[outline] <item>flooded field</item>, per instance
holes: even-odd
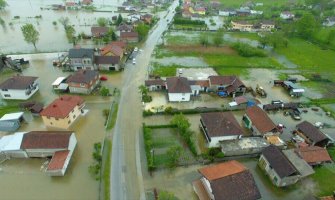
[[[208,65],[202,58],[194,57],[163,57],[165,58],[157,59],[152,59],[152,61],[164,66],[175,65],[179,65],[187,67],[208,67]]]
[[[99,0],[95,0],[94,4],[98,9],[102,7],[109,10],[109,12],[74,11],[66,11],[42,10],[41,8],[48,7],[53,4],[64,4],[64,1],[60,0],[7,0],[8,6],[5,11],[0,11],[0,17],[6,22],[4,26],[0,26],[1,38],[7,38],[0,40],[0,52],[5,53],[22,53],[33,52],[35,51],[33,45],[26,43],[23,38],[20,27],[27,23],[31,23],[36,27],[40,34],[39,40],[36,44],[38,51],[54,52],[52,51],[62,51],[66,50],[72,46],[72,44],[68,43],[64,29],[58,21],[61,17],[68,17],[71,25],[74,25],[77,34],[82,33],[90,34],[90,29],[92,25],[94,25],[99,17],[104,17],[110,19],[114,16],[118,15],[116,6],[122,4],[123,0],[115,0],[109,1]],[[95,45],[90,41],[81,41],[80,45],[85,47]],[[43,17],[39,19],[34,17],[39,15]],[[19,16],[19,19],[14,19],[14,16]],[[52,25],[55,20],[58,25]],[[126,18],[127,14],[121,14]]]
[[[89,200],[98,199],[99,191],[99,182],[89,175],[88,168],[93,162],[92,156],[93,144],[97,142],[101,142],[106,133],[104,127],[105,118],[102,113],[102,109],[108,109],[114,97],[88,96],[81,96],[86,100],[86,105],[85,109],[89,110],[88,114],[79,118],[69,130],[73,130],[76,134],[78,143],[69,167],[64,177],[49,177],[41,170],[41,166],[46,162],[46,159],[14,159],[6,161],[0,165],[0,170],[1,177],[0,184],[3,199],[33,199],[78,200]],[[71,72],[64,72],[59,68],[52,67],[52,60],[54,56],[47,55],[33,56],[34,57],[24,56],[30,60],[30,65],[21,73],[24,75],[38,76],[39,80],[40,90],[30,99],[44,103],[46,105],[59,96],[52,91],[51,83],[59,76],[66,76]],[[27,112],[28,123],[24,123],[18,131],[49,130],[55,130],[44,126],[41,118],[37,117],[33,117]],[[114,87],[119,87],[122,79],[122,73],[106,74],[108,81],[101,83],[112,91]],[[17,73],[6,71],[6,74],[0,76],[0,82]],[[10,102],[2,100],[6,103]]]

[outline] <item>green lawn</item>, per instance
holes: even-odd
[[[16,105],[10,105],[6,106],[0,106],[0,117],[1,117],[5,114],[13,112],[16,112],[20,110],[18,106]]]
[[[335,186],[334,182],[335,178],[335,173],[325,166],[320,167],[314,168],[315,172],[316,173],[311,176],[316,183],[317,183],[319,190],[318,196],[325,196],[332,195],[333,191],[335,190]]]
[[[302,0],[278,0],[274,1],[264,0],[258,0],[256,1],[250,1],[253,2],[262,3],[265,5],[263,6],[276,7],[286,5],[293,3],[304,3],[304,1]],[[236,8],[241,5],[247,2],[251,2],[247,0],[220,0],[221,3],[226,7],[236,7]],[[206,0],[207,2],[210,0]],[[260,8],[262,8],[261,6]]]
[[[296,64],[300,66],[300,69],[307,72],[307,73],[311,72],[312,73],[316,72],[320,73],[324,72],[329,75],[328,79],[335,80],[334,74],[335,70],[334,66],[335,64],[335,51],[329,50],[323,50],[318,46],[304,40],[296,38],[289,39],[289,43],[287,48],[280,48],[276,49],[277,53],[284,55],[291,61]]]
[[[253,40],[259,40],[260,38],[257,33],[241,32],[232,32],[228,33],[225,33],[235,38],[241,39],[243,38]]]

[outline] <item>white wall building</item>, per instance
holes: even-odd
[[[38,77],[24,76],[14,76],[1,83],[0,86],[0,94],[3,99],[28,100],[26,99],[28,99],[32,96],[39,90],[39,86],[37,81]]]

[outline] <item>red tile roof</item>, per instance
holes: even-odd
[[[262,109],[257,106],[251,106],[253,107],[248,107],[246,111],[246,115],[249,117],[252,122],[253,125],[257,128],[260,133],[264,134],[273,130],[276,129],[276,125],[274,123]]]
[[[92,36],[97,37],[104,36],[106,33],[107,35],[108,29],[107,27],[91,27],[91,30]]]
[[[192,91],[188,81],[187,78],[183,77],[169,77],[171,78],[167,78],[166,80],[168,91],[168,93],[192,93]]]
[[[63,169],[65,162],[70,152],[69,150],[65,150],[63,151],[59,151],[55,152],[47,168],[47,170],[59,170]]]
[[[77,83],[88,84],[92,81],[100,79],[99,78],[99,73],[98,71],[90,70],[80,70],[71,75],[67,78],[66,83]]]
[[[55,100],[44,109],[40,114],[42,116],[52,117],[59,118],[63,118],[67,117],[70,112],[77,106],[83,105],[84,101],[81,97],[78,96],[74,96],[64,95],[59,98]]]
[[[129,38],[138,38],[138,33],[136,32],[122,32],[121,31],[120,36],[122,39]]]
[[[70,135],[71,137],[72,132],[70,131],[30,131],[32,132],[24,133],[21,145],[21,149],[67,149],[69,145]]]
[[[207,80],[189,80],[189,84],[192,85],[198,85],[202,87],[209,87],[209,81]]]
[[[235,174],[246,170],[245,166],[238,162],[239,161],[231,160],[233,161],[229,161],[214,165],[206,167],[199,169],[199,171],[204,177],[210,181],[218,179]]]
[[[122,47],[117,45],[109,44],[105,46],[106,47],[101,48],[101,55],[103,55],[103,56],[109,53],[110,52],[116,56],[122,56],[124,52]]]
[[[307,147],[303,147],[296,149],[296,152],[308,163],[313,165],[314,164],[325,162],[331,162],[332,160],[327,150],[321,147],[315,146],[309,146]]]

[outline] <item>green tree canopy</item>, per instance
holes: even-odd
[[[69,24],[69,18],[67,17],[62,17],[58,20],[63,26],[65,30],[66,28]]]
[[[174,196],[174,194],[170,192],[166,191],[160,191],[158,196],[158,200],[178,200],[178,198]]]
[[[7,5],[6,1],[4,0],[0,0],[0,10],[4,9]]]
[[[30,43],[34,45],[34,46],[36,50],[36,44],[39,39],[39,33],[32,24],[25,24],[25,25],[21,27],[21,30],[24,37],[24,40],[28,43]]]
[[[190,126],[191,125],[187,118],[181,113],[181,114],[174,115],[174,116],[171,121],[170,123],[177,126],[180,130],[186,132],[186,131]]]
[[[68,38],[69,42],[73,43],[75,46],[76,40],[76,36],[75,38],[76,31],[73,26],[69,25],[68,26],[67,25],[65,29],[67,40]]]
[[[123,21],[123,19],[120,13],[117,18],[116,23],[117,26],[121,24]]]
[[[103,17],[99,17],[97,20],[97,22],[100,27],[104,27],[107,26],[108,22],[108,20],[107,19]]]
[[[181,157],[183,149],[179,146],[174,146],[170,147],[167,151],[166,154],[168,158],[167,167],[172,168],[174,168],[178,166],[180,157]]]
[[[218,47],[222,45],[223,43],[223,34],[222,30],[219,30],[219,32],[218,30],[214,36],[213,41],[214,45]]]
[[[141,23],[136,27],[136,31],[138,32],[140,40],[144,39],[148,34],[150,27],[147,25],[143,23]]]
[[[307,39],[311,38],[313,34],[317,29],[317,24],[316,20],[312,14],[308,13],[306,14],[305,14],[298,20],[296,24],[296,28],[297,32],[302,38]]]

